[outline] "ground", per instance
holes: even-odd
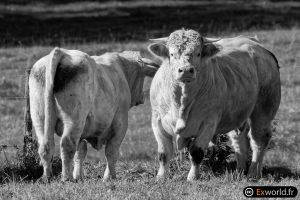
[[[0,186],[0,199],[244,199],[243,190],[248,185],[289,185],[300,188],[299,176],[300,158],[300,80],[300,30],[298,26],[281,27],[273,26],[265,28],[261,27],[244,30],[228,29],[223,32],[207,31],[205,35],[227,37],[239,35],[257,36],[263,45],[274,53],[279,61],[282,85],[282,100],[274,122],[276,129],[264,162],[264,178],[257,182],[250,182],[243,176],[229,170],[222,173],[215,173],[204,167],[199,181],[190,183],[186,181],[189,165],[187,161],[179,161],[176,156],[172,161],[170,178],[165,182],[157,182],[154,178],[158,169],[156,143],[151,129],[150,120],[151,112],[149,99],[144,104],[133,108],[129,115],[129,129],[120,150],[120,159],[117,165],[117,180],[106,182],[101,182],[105,166],[105,161],[102,150],[98,152],[89,147],[89,151],[85,165],[86,178],[82,181],[77,183],[61,183],[59,172],[50,184],[44,184],[26,179],[22,180],[9,174],[3,175],[4,179]],[[24,94],[24,75],[26,66],[30,59],[34,60],[43,55],[49,53],[57,41],[45,42],[30,43],[18,46],[2,44],[0,48],[0,145],[9,145],[6,149],[0,151],[0,169],[14,165],[16,158],[16,151],[14,146],[22,147],[24,127],[23,118],[23,98],[17,98]],[[138,50],[146,57],[150,56],[146,49],[148,43],[144,37],[144,41],[134,40],[127,41],[122,39],[112,42],[97,40],[64,43],[60,41],[59,44],[65,48],[78,49],[93,55],[98,55],[107,51]],[[21,38],[22,34],[12,33],[17,40],[28,41],[25,36]],[[147,80],[144,89],[148,91],[151,80]],[[56,147],[58,152],[58,137]],[[15,43],[11,40],[7,44]]]

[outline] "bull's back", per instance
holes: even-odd
[[[101,56],[92,56],[96,63],[96,79],[95,79],[97,87],[94,105],[94,112],[93,110],[95,128],[94,129],[98,132],[90,133],[97,137],[107,130],[113,121],[118,110],[124,110],[126,114],[129,110],[130,98],[130,91],[126,80],[120,68],[117,58],[114,54],[105,54]]]

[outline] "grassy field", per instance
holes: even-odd
[[[126,198],[131,199],[237,199],[243,198],[242,189],[249,185],[292,185],[300,188],[299,178],[300,156],[299,152],[300,142],[299,130],[300,126],[300,67],[300,30],[295,28],[290,30],[277,30],[242,32],[238,34],[247,35],[257,35],[265,46],[273,51],[279,60],[282,84],[282,99],[279,111],[276,117],[277,128],[266,156],[265,163],[264,178],[257,183],[248,182],[244,177],[232,172],[217,174],[208,169],[204,171],[200,180],[194,183],[185,182],[189,166],[187,160],[179,164],[175,158],[172,162],[170,179],[165,183],[156,183],[154,177],[158,168],[156,156],[156,144],[150,127],[150,106],[148,101],[143,105],[133,108],[130,112],[130,125],[121,148],[121,154],[117,169],[118,180],[103,184],[101,180],[105,165],[103,153],[90,149],[86,165],[86,178],[84,182],[76,183],[60,183],[58,175],[52,183],[48,185],[25,181],[14,181],[11,177],[9,182],[0,186],[0,196],[4,199],[8,198],[23,199],[78,199],[82,198],[93,199],[111,198],[116,199]],[[23,96],[23,85],[22,78],[28,57],[33,55],[40,56],[50,51],[51,47],[37,47],[11,48],[0,49],[1,64],[1,75],[0,80],[1,96]],[[0,144],[17,145],[22,146],[23,122],[23,102],[19,100],[4,99],[0,100]],[[138,50],[142,51],[144,56],[149,56],[145,50],[147,43],[125,43],[70,45],[66,48],[75,48],[92,54],[100,54],[105,51]],[[4,165],[12,164],[14,159],[15,151],[8,148],[6,152],[10,163],[7,163],[2,152],[0,159]],[[145,91],[149,87],[150,79],[145,85]]]
[[[95,2],[86,4],[80,3],[69,5],[35,5],[25,6],[14,5],[4,6],[0,4],[0,34],[0,144],[9,146],[0,152],[0,199],[244,199],[243,190],[248,185],[290,185],[300,188],[300,48],[299,9],[299,3],[279,4],[266,5],[261,3],[252,3],[249,7],[240,3],[229,6],[213,5],[191,1],[184,4],[180,1],[170,7],[166,1],[160,1],[159,5],[146,1],[138,4],[110,3],[102,4]],[[3,168],[10,169],[16,165],[17,161],[15,144],[21,149],[23,142],[24,125],[23,120],[23,99],[15,98],[24,96],[24,78],[25,70],[30,58],[34,60],[46,54],[56,45],[71,49],[78,49],[93,55],[99,55],[108,51],[139,50],[145,58],[150,56],[146,49],[148,43],[146,39],[155,36],[159,37],[183,26],[197,29],[206,35],[223,37],[241,35],[253,36],[257,35],[261,42],[276,55],[279,61],[282,85],[282,98],[280,108],[275,119],[276,129],[264,162],[265,167],[263,172],[264,178],[255,183],[247,181],[245,177],[229,169],[220,173],[204,166],[200,180],[192,183],[186,182],[189,165],[188,160],[180,161],[177,156],[172,160],[170,168],[171,172],[169,179],[164,183],[155,181],[155,177],[158,167],[156,144],[151,128],[150,121],[151,112],[149,99],[144,104],[132,109],[129,116],[129,128],[121,147],[120,156],[117,166],[117,180],[103,183],[101,179],[105,168],[105,161],[102,150],[98,152],[89,147],[88,154],[85,165],[86,178],[83,182],[73,183],[61,183],[59,172],[50,184],[41,184],[30,178],[26,171],[19,177],[16,173],[14,177],[9,170],[4,173]],[[146,92],[149,88],[151,80],[147,79],[144,88]],[[36,176],[41,175],[41,167],[34,171]],[[58,155],[58,142],[56,142],[56,155]],[[107,30],[111,26],[111,33]]]

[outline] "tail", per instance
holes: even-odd
[[[26,75],[24,76],[26,77],[25,82],[25,110],[24,114],[25,128],[25,135],[29,135],[27,136],[32,137],[32,122],[30,112],[30,107],[29,90],[29,77],[30,75],[33,57],[30,57],[30,58],[27,63]]]
[[[55,115],[54,98],[53,93],[54,83],[54,79],[56,72],[57,67],[63,55],[60,49],[61,48],[55,47],[51,52],[49,56],[50,56],[50,62],[48,66],[46,66],[45,79],[45,91],[44,98],[45,108],[44,113],[45,115],[44,132],[46,140],[52,137],[53,137],[53,130],[52,132],[54,125],[53,116]]]

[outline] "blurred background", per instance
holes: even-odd
[[[199,31],[204,35],[211,34],[217,35],[226,32],[236,32],[246,30],[268,29],[281,28],[289,28],[299,25],[300,13],[299,1],[259,0],[255,1],[251,0],[191,0],[184,1],[180,0],[128,0],[124,1],[108,0],[81,1],[71,0],[1,0],[0,5],[0,46],[58,45],[64,45],[68,43],[105,42],[112,42],[145,41],[149,38],[167,35],[172,31],[183,27],[195,29]]]

